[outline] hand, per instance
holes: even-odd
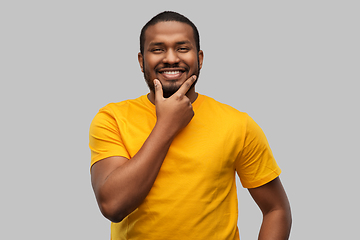
[[[154,80],[155,90],[155,101],[157,120],[157,124],[165,129],[167,133],[175,137],[178,132],[188,125],[194,115],[190,99],[186,95],[186,94],[196,79],[196,76],[192,76],[184,82],[180,88],[173,95],[168,98],[163,98],[163,92],[162,87],[160,81],[156,79]]]

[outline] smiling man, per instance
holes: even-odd
[[[192,27],[186,23],[174,21],[164,21],[148,27],[146,33],[144,31],[142,41],[144,42],[139,54],[138,55],[140,65],[147,83],[150,89],[149,99],[154,103],[154,96],[155,90],[153,80],[157,79],[162,83],[163,95],[167,98],[174,94],[187,79],[194,74],[197,78],[201,67],[203,59],[203,52],[197,47],[199,47],[194,38],[194,32]],[[187,94],[193,103],[196,97],[194,83]]]
[[[193,23],[185,17],[175,12],[163,12],[154,17],[143,27],[140,37],[140,51],[138,58],[140,66],[150,90],[148,94],[132,100],[109,104],[100,110],[91,123],[90,132],[91,168],[91,180],[98,204],[103,215],[111,221],[111,240],[126,239],[138,240],[149,239],[213,239],[226,240],[240,239],[237,224],[238,216],[235,176],[237,172],[243,186],[248,189],[251,195],[263,213],[263,221],[259,235],[260,240],[288,239],[291,225],[291,214],[288,200],[279,178],[281,171],[275,161],[265,136],[259,126],[246,114],[195,91],[195,84],[198,79],[204,56],[201,50],[198,31]]]

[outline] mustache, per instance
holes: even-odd
[[[163,63],[165,64],[162,64],[161,68],[172,68],[179,67],[179,63],[171,64],[167,63]]]
[[[173,64],[163,63],[165,64],[161,64],[161,66],[157,67],[156,70],[158,71],[165,68],[181,68],[185,70],[188,70],[188,67],[186,66],[180,66],[180,64],[178,63]]]

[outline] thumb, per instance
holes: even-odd
[[[155,101],[163,98],[163,93],[162,86],[159,80],[158,79],[154,79],[153,84],[154,82],[155,94]]]

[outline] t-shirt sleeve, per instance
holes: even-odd
[[[271,181],[280,175],[281,171],[274,158],[271,150],[265,135],[261,128],[256,123],[250,116],[247,116],[245,138],[243,147],[236,161],[236,170],[242,184],[243,188],[253,188],[261,186]]]
[[[123,143],[118,125],[116,119],[114,115],[110,109],[102,108],[96,115],[91,123],[90,127],[89,136],[89,145],[91,152],[91,166],[98,161],[112,156],[122,156],[130,159],[130,156]]]

